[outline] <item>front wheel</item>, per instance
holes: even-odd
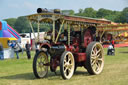
[[[65,51],[62,55],[60,61],[60,71],[63,78],[64,79],[70,79],[72,76],[74,72],[75,63],[73,54],[71,52],[67,51]]]
[[[48,62],[48,58],[47,54],[43,51],[39,51],[35,56],[33,62],[33,72],[36,78],[43,78],[47,75],[48,71],[48,64],[47,66]]]
[[[103,48],[101,44],[97,42],[92,42],[87,46],[86,53],[86,62],[85,66],[87,70],[89,73],[89,74],[96,75],[101,73],[103,69],[104,65],[104,61]]]

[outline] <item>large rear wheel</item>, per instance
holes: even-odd
[[[86,66],[85,66],[87,70],[89,73],[90,74],[94,75],[99,74],[102,72],[104,65],[104,61],[103,48],[101,44],[97,42],[92,42],[87,46],[86,53],[86,57],[87,55],[86,62]]]
[[[63,78],[64,79],[70,79],[72,76],[74,72],[75,62],[74,61],[74,57],[72,53],[68,51],[65,51],[62,55],[60,61],[60,71]]]
[[[35,56],[33,62],[33,70],[35,77],[39,78],[43,78],[47,75],[48,71],[48,57],[46,53],[42,51],[39,51]]]

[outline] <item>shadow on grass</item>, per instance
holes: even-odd
[[[25,73],[21,74],[18,74],[14,75],[4,76],[0,77],[0,79],[5,79],[18,80],[31,80],[35,79],[34,75],[31,73]]]
[[[76,75],[78,75],[89,76],[89,73],[85,71],[77,71],[73,74]]]
[[[123,51],[125,52],[119,52],[122,53],[128,54],[128,51]]]
[[[32,72],[30,73],[26,73],[13,75],[5,76],[0,77],[0,79],[4,79],[17,80],[33,80],[37,79]],[[62,79],[61,76],[60,72],[58,69],[56,73],[57,73],[57,76],[54,72],[50,72],[50,70],[47,76],[46,79],[51,80],[55,80]],[[73,74],[76,76],[82,75],[83,76],[89,76],[89,74],[85,71],[77,71]]]
[[[50,72],[47,77],[48,80],[59,80],[57,79],[63,80],[61,76],[61,74],[59,70],[56,71],[57,74],[53,73],[55,72]],[[77,69],[73,76],[90,76],[88,72],[84,71],[80,71],[78,70],[77,72]]]

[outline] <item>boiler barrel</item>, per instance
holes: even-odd
[[[64,45],[55,45],[57,46],[52,46],[50,49],[50,54],[52,57],[61,56],[64,51],[66,50],[66,46]]]

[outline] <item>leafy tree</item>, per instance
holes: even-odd
[[[15,26],[14,25],[16,21],[16,18],[8,18],[10,19],[5,19],[6,22],[7,20],[7,22],[11,27],[15,29]]]
[[[75,11],[74,13],[74,10],[62,10],[62,13],[68,15],[74,15]]]
[[[111,14],[108,15],[103,18],[113,21],[114,23],[115,21],[115,20],[120,13],[121,12],[116,11],[112,11]]]
[[[97,17],[100,18],[104,18],[105,16],[109,16],[113,14],[113,11],[111,10],[106,9],[102,8],[100,8],[97,12]]]
[[[83,9],[79,9],[79,13],[83,13]]]
[[[17,20],[16,21],[15,26],[16,30],[20,33],[30,32],[31,30],[31,28],[29,22],[26,17],[22,16],[20,18],[19,16]],[[40,24],[40,32],[45,31],[46,31],[50,30],[51,27],[47,24],[42,24],[44,25]],[[38,27],[36,23],[32,23],[33,28],[36,33],[37,31],[38,28],[36,27]]]
[[[126,23],[127,22],[128,24],[128,7],[124,8],[122,12],[116,17],[115,21],[121,23]]]
[[[27,18],[23,16],[20,17],[19,16],[15,23],[15,29],[20,33],[29,32],[30,30],[29,24]]]
[[[96,15],[97,11],[92,8],[86,8],[83,10],[84,9],[79,9],[79,13],[74,14],[77,16],[81,16],[88,17],[96,18]]]
[[[98,13],[92,8],[85,8],[85,9],[83,13],[84,16],[86,17],[90,17],[95,18],[96,17],[96,13]]]

